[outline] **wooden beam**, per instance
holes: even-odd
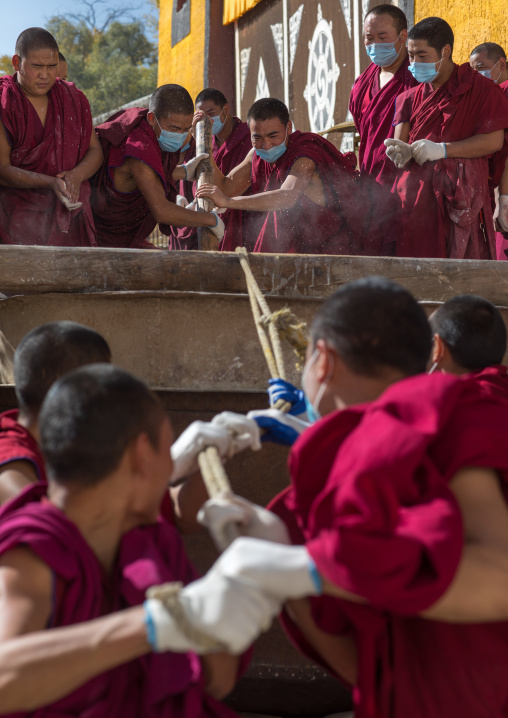
[[[213,182],[213,172],[211,163],[212,151],[213,147],[212,140],[212,122],[209,117],[205,116],[196,124],[196,155],[205,153],[210,156],[206,159],[202,160],[198,166],[196,175],[198,189],[202,184]],[[216,251],[218,247],[218,239],[208,227],[198,227],[198,246],[199,250],[212,251]],[[213,201],[207,198],[199,198],[198,203],[199,211],[210,212],[214,209],[215,205]]]
[[[0,293],[9,294],[70,293],[91,293],[131,291],[166,291],[232,293],[247,293],[245,279],[236,254],[218,252],[134,250],[95,248],[58,248],[0,245]],[[346,282],[367,276],[380,275],[393,279],[409,289],[419,300],[440,302],[460,293],[473,293],[481,295],[499,305],[508,307],[508,262],[460,260],[416,259],[314,255],[285,255],[251,254],[250,265],[263,293],[274,296],[322,299]]]

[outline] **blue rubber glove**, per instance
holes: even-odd
[[[252,411],[247,414],[248,418],[253,419],[264,432],[261,437],[262,442],[271,442],[291,446],[303,431],[310,426],[310,424],[296,417],[280,411],[276,409],[267,409],[269,410]]]
[[[268,394],[270,406],[274,407],[278,400],[282,400],[291,404],[293,406],[288,414],[295,415],[299,415],[305,413],[306,407],[303,391],[298,389],[288,382],[278,378],[269,380]]]

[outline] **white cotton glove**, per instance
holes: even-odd
[[[215,446],[221,458],[224,459],[234,454],[234,442],[232,434],[226,429],[207,422],[195,421],[181,434],[171,447],[171,454],[173,462],[173,470],[170,479],[170,484],[198,470],[198,464],[197,457],[204,449],[210,446]]]
[[[180,594],[179,603],[189,623],[210,637],[215,638],[220,644],[217,650],[223,649],[235,654],[243,652],[262,632],[267,630],[286,599],[318,594],[321,590],[312,560],[303,546],[284,546],[256,539],[243,537],[236,540],[221,556],[203,578],[185,587]],[[190,650],[184,646],[174,621],[157,599],[149,599],[145,604],[149,640],[155,651],[176,650]],[[206,652],[198,647],[192,649],[198,652]]]
[[[508,232],[508,195],[500,194],[498,202],[498,213],[497,220],[503,232]]]
[[[242,414],[226,411],[213,417],[211,424],[228,430],[234,440],[234,454],[238,453],[246,448],[250,448],[256,451],[261,449],[260,434],[260,430],[256,422],[252,419]]]
[[[229,527],[234,526],[240,529],[241,535],[287,545],[291,543],[287,529],[283,521],[272,512],[237,495],[218,495],[206,502],[201,508],[197,516],[197,521],[208,529],[219,551],[225,550],[232,541]]]
[[[385,139],[384,142],[386,149],[385,151],[390,160],[394,163],[397,168],[402,169],[413,157],[411,146],[409,144],[397,139]]]
[[[176,198],[176,202],[175,203],[179,206],[185,208],[187,208],[187,204],[188,202],[187,198],[183,196],[178,194]]]
[[[201,161],[209,157],[209,153],[202,153],[193,158],[186,163],[181,166],[186,170],[186,175],[185,179],[188,181],[194,181],[196,173],[197,168]]]
[[[411,147],[415,161],[420,165],[422,165],[428,161],[436,161],[444,158],[447,156],[445,143],[436,143],[426,139],[422,139],[412,143]]]
[[[186,204],[185,208],[192,211],[197,211],[197,199],[194,199],[193,201],[188,204]]]
[[[225,226],[223,221],[218,215],[218,214],[215,210],[211,213],[216,217],[217,222],[215,226],[209,228],[219,241],[223,239],[225,231]]]

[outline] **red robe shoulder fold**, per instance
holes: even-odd
[[[18,409],[5,412],[0,415],[0,471],[3,465],[15,461],[28,461],[33,467],[40,482],[46,483],[47,479],[45,469],[44,459],[40,449],[36,441],[27,429],[18,423]]]
[[[113,182],[114,169],[122,165],[127,157],[135,158],[151,167],[158,176],[163,186],[167,200],[175,203],[177,191],[172,175],[179,161],[180,152],[171,153],[162,152],[154,132],[146,120],[147,109],[131,108],[115,114],[96,129],[104,154],[104,163],[91,180],[92,188],[92,205],[99,246],[127,248],[154,248],[147,239],[157,224],[143,195],[139,189],[129,193],[120,192],[116,189]],[[171,226],[159,225],[161,232],[166,235],[171,235]]]
[[[5,75],[0,78],[0,119],[5,129],[11,148],[10,162],[12,166],[27,171],[54,177],[61,172],[74,169],[83,159],[89,147],[92,130],[92,120],[89,104],[84,94],[71,83],[57,79],[48,94],[48,107],[44,127],[36,111],[21,89],[14,76]],[[79,199],[83,206],[69,212],[51,189],[25,189],[0,186],[0,243],[18,245],[73,246],[95,246],[95,231],[90,204],[90,187],[88,179],[81,184]]]
[[[213,136],[213,158],[220,171],[226,176],[243,161],[252,148],[248,124],[235,117],[233,117],[233,129],[230,135],[220,146]],[[243,235],[248,231],[250,217],[249,213],[238,210],[228,209],[221,217],[225,225],[225,232],[223,240],[219,244],[219,251],[234,251],[237,246],[243,246]],[[173,228],[173,236],[170,240],[170,249],[198,249],[198,236],[196,228]],[[185,157],[185,162],[195,156],[195,143],[193,139]],[[188,196],[186,189],[187,183],[180,182],[180,187],[184,190],[179,193]],[[191,196],[189,201],[193,201]]]
[[[457,571],[464,539],[460,509],[448,484],[461,467],[491,467],[497,471],[505,489],[508,476],[508,454],[504,437],[508,420],[508,397],[485,388],[476,376],[461,378],[444,375],[422,375],[393,384],[377,401],[330,414],[306,431],[294,445],[289,462],[292,486],[272,502],[271,508],[289,523],[293,542],[305,545],[323,576],[342,587],[366,598],[370,605],[356,604],[326,596],[312,599],[314,619],[323,630],[336,635],[351,630],[358,647],[359,678],[354,690],[356,718],[489,718],[506,715],[508,700],[505,666],[508,659],[508,622],[479,625],[454,625],[421,619],[417,615],[442,597]],[[312,655],[305,641],[287,615],[283,618],[295,643]]]
[[[397,254],[401,256],[482,259],[496,259],[495,241],[488,181],[488,156],[471,159],[451,158],[426,162],[420,167],[414,160],[400,173],[395,186],[402,203],[403,234],[397,244]],[[394,124],[410,121],[410,143],[420,139],[429,139],[435,142],[457,142],[478,134],[490,133],[508,128],[508,99],[498,86],[475,71],[467,64],[455,67],[449,80],[434,92],[430,83],[424,83],[404,93],[397,99]]]
[[[252,165],[252,195],[280,189],[298,158],[308,158],[314,163],[322,184],[325,200],[325,207],[316,203],[303,194],[291,209],[266,213],[257,240],[248,247],[250,251],[270,253],[372,254],[378,254],[373,249],[379,236],[364,231],[363,223],[366,213],[359,180],[355,171],[356,159],[352,152],[344,156],[327,140],[316,134],[296,131],[290,135],[286,152],[274,163],[269,163],[254,153]]]
[[[361,175],[368,175],[379,183],[392,188],[396,173],[395,164],[386,156],[384,140],[394,136],[393,119],[395,111],[395,103],[397,96],[418,84],[409,70],[409,61],[407,57],[391,80],[383,88],[379,89],[379,77],[381,68],[373,63],[357,78],[353,86],[350,98],[349,109],[360,137],[359,160]]]
[[[29,547],[53,572],[55,587],[51,627],[67,626],[99,617],[113,611],[142,604],[147,587],[167,581],[181,581],[186,584],[195,579],[197,575],[188,560],[180,537],[174,528],[162,520],[155,524],[132,530],[123,537],[114,573],[111,577],[105,575],[92,551],[74,524],[59,510],[47,501],[43,487],[35,486],[26,490],[0,510],[0,555],[20,545]],[[225,706],[205,694],[203,670],[198,656],[192,653],[162,653],[148,655],[101,674],[50,706],[27,713],[17,713],[15,718],[68,718],[85,715],[89,718],[203,718],[234,718],[235,714]]]

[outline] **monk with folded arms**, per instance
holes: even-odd
[[[200,660],[193,649],[204,650],[187,638],[159,601],[153,598],[143,607],[145,591],[153,584],[177,581],[190,585],[181,592],[193,605],[192,613],[213,624],[217,619],[214,601],[208,601],[207,580],[198,581],[176,530],[157,514],[172,471],[171,446],[172,430],[161,403],[142,382],[123,371],[105,363],[77,369],[56,382],[47,395],[40,414],[40,436],[50,487],[31,486],[0,510],[0,715],[93,715],[99,718],[154,716],[165,718],[234,718],[232,711],[217,701],[231,691],[244,660],[219,651]],[[192,451],[196,469],[198,446]]]
[[[452,58],[454,35],[448,23],[438,17],[429,17],[417,23],[408,34],[409,67],[419,85],[397,97],[394,121],[395,139],[386,139],[387,154],[400,169],[396,190],[401,201],[403,229],[397,243],[398,256],[496,259],[494,228],[489,190],[489,156],[501,149],[504,141],[504,131],[508,126],[508,99],[500,88],[487,78],[472,69],[468,63],[456,65]]]
[[[243,161],[225,176],[216,167],[213,178],[214,184],[204,184],[195,192],[198,197],[210,197],[218,207],[260,213],[259,232],[245,245],[249,250],[259,252],[288,252],[338,254],[370,253],[366,247],[372,236],[362,233],[362,223],[365,213],[365,206],[359,196],[360,188],[354,173],[355,155],[343,155],[327,140],[313,133],[294,131],[286,104],[275,98],[265,98],[254,103],[248,112],[247,119],[251,135],[252,149]],[[250,187],[251,195],[242,196]]]
[[[96,245],[93,220],[90,205],[90,188],[88,180],[102,164],[102,151],[93,129],[89,104],[84,94],[72,84],[58,78],[60,71],[58,46],[52,35],[44,29],[35,27],[22,32],[16,41],[16,52],[11,61],[16,72],[13,76],[5,75],[0,78],[0,242],[7,244],[22,244],[68,246],[92,246]]]
[[[127,248],[155,248],[147,239],[158,223],[162,234],[172,236],[172,227],[209,227],[219,240],[224,236],[224,224],[217,214],[196,212],[176,204],[178,192],[175,182],[182,180],[194,180],[198,165],[207,155],[198,155],[184,164],[180,164],[181,149],[188,138],[193,121],[194,107],[191,97],[185,88],[174,84],[167,84],[158,88],[151,96],[148,109],[132,108],[120,111],[96,128],[104,153],[104,163],[92,180],[92,204],[99,246]],[[172,239],[171,248],[178,248]]]

